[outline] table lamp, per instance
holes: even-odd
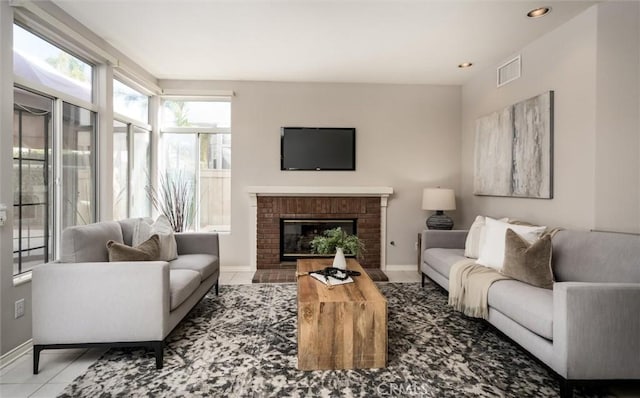
[[[444,210],[456,210],[454,189],[436,188],[426,188],[423,190],[422,205],[422,210],[428,210],[435,211],[426,221],[426,225],[428,229],[443,230],[451,230],[454,224],[452,219],[444,213]]]

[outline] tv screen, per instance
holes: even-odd
[[[281,131],[281,170],[355,170],[355,128],[317,128],[283,127]]]

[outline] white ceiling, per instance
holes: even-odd
[[[232,1],[192,0],[132,0],[124,1],[94,0],[88,1],[52,0],[61,8],[159,79],[252,80],[273,81],[409,83],[440,84],[462,84],[481,68],[494,67],[543,34],[557,27],[594,3],[590,1],[456,1],[397,1],[241,0]],[[528,10],[544,5],[553,7],[551,14],[537,19],[528,19],[525,15]],[[474,62],[474,68],[461,70],[456,65],[466,61]]]

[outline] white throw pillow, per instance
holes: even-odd
[[[160,252],[160,261],[170,261],[177,258],[177,245],[173,230],[166,216],[160,215],[153,224],[150,224],[141,218],[135,223],[132,239],[132,245],[136,246],[149,239],[152,235],[156,234],[159,236]]]
[[[475,219],[468,232],[465,244],[465,257],[477,259],[479,256],[481,243],[483,242],[483,238],[485,233],[485,216],[478,215]],[[510,220],[507,218],[503,218],[498,221],[508,222]]]
[[[480,250],[477,264],[493,268],[499,271],[503,268],[505,250],[505,240],[507,228],[512,230],[530,243],[536,241],[546,230],[546,226],[532,226],[516,225],[486,217],[485,220],[485,228],[484,237],[480,245]]]

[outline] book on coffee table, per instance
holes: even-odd
[[[351,277],[349,277],[344,280],[337,279],[333,277],[329,276],[327,277],[324,275],[315,273],[311,273],[310,276],[327,285],[329,285],[333,286],[346,284],[355,282],[354,281]]]

